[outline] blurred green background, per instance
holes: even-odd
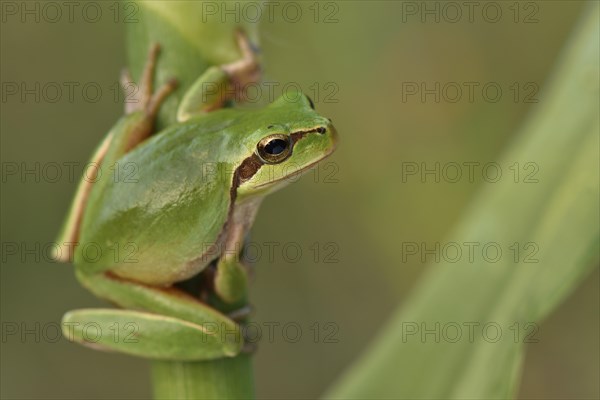
[[[401,242],[440,242],[458,219],[479,187],[491,184],[480,179],[451,183],[402,179],[402,162],[492,162],[499,156],[535,104],[526,102],[526,94],[538,86],[537,100],[557,58],[586,3],[577,1],[493,2],[504,14],[493,24],[476,11],[472,22],[465,16],[452,23],[453,14],[442,14],[440,19],[407,14],[407,2],[422,7],[423,2],[354,1],[348,2],[296,3],[304,15],[294,24],[275,11],[273,21],[264,18],[259,28],[267,81],[297,84],[314,99],[318,111],[332,118],[342,138],[332,162],[264,201],[251,238],[264,253],[257,263],[251,298],[257,310],[254,319],[263,329],[263,339],[255,358],[258,398],[315,398],[363,351],[392,311],[405,300],[427,265],[414,257],[403,263],[400,254]],[[1,211],[2,215],[1,319],[2,323],[1,394],[3,398],[144,398],[150,395],[148,364],[143,360],[91,351],[55,338],[54,325],[68,309],[104,304],[77,285],[71,266],[54,263],[34,250],[54,240],[76,186],[66,173],[54,182],[44,177],[43,166],[75,161],[78,174],[92,150],[122,112],[122,98],[114,98],[118,74],[125,61],[123,13],[132,11],[121,7],[115,23],[113,2],[99,3],[104,16],[92,24],[75,11],[72,23],[65,15],[53,24],[53,14],[42,15],[38,23],[33,16],[11,15],[3,4],[1,34],[2,80],[1,153],[3,166]],[[576,292],[539,327],[537,342],[528,345],[519,398],[599,398],[599,275],[597,269]],[[496,103],[485,101],[477,89],[472,103],[465,96],[456,103],[402,96],[406,82],[458,82],[499,83],[504,96]],[[32,168],[39,162],[41,176],[4,175],[11,165]],[[8,94],[14,83],[32,88],[40,82],[40,101],[32,95]],[[303,329],[298,343],[286,338],[281,328],[290,322]],[[7,244],[13,244],[32,253],[6,254]],[[264,243],[279,242],[271,259]],[[55,83],[64,89],[61,97],[53,103]],[[70,100],[65,82],[77,83]],[[295,263],[293,248],[301,247],[303,253]],[[516,100],[510,87],[516,82],[520,91]],[[426,2],[429,8],[442,7],[441,2]],[[276,323],[271,341],[267,326]],[[94,87],[103,89],[96,103]],[[332,332],[335,344],[323,339]],[[514,191],[523,190],[523,183],[515,183]]]

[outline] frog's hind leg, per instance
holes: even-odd
[[[102,327],[118,322],[134,322],[139,328],[139,336],[144,338],[146,345],[136,347],[135,343],[129,346],[106,339],[100,346],[132,354],[153,358],[167,358],[176,359],[180,356],[178,340],[188,344],[193,340],[197,347],[190,350],[190,357],[197,360],[231,356],[238,354],[244,347],[244,341],[240,327],[237,323],[223,314],[182,291],[172,288],[155,287],[120,278],[109,273],[87,274],[78,270],[76,274],[79,281],[98,297],[103,298],[128,310],[104,310],[99,314],[89,314],[90,310],[72,312],[65,315],[64,320],[77,323],[95,322]],[[159,345],[173,348],[174,352],[167,357],[162,353],[170,349],[158,349],[154,352],[150,351],[139,353],[139,347]],[[75,341],[82,342],[81,336],[75,335]]]
[[[248,345],[239,350],[224,346],[221,333],[211,327],[191,322],[165,315],[160,315],[143,311],[112,309],[79,309],[66,313],[62,321],[62,330],[67,339],[98,350],[114,351],[144,358],[163,360],[194,361],[202,361],[235,356],[240,351],[247,351]]]

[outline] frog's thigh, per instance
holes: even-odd
[[[133,310],[103,309],[81,309],[68,312],[63,318],[62,327],[64,335],[70,340],[97,349],[118,352],[151,359],[188,361],[210,360],[225,357],[233,357],[238,353],[230,347],[223,345],[223,339],[221,333],[209,326],[197,324],[168,316]]]
[[[239,353],[244,345],[240,327],[232,320],[223,314],[185,293],[175,288],[164,288],[145,285],[113,276],[108,273],[90,274],[77,270],[76,274],[81,283],[98,297],[103,298],[124,308],[136,310],[141,310],[191,323],[202,328],[219,340],[221,350],[224,354],[233,355]],[[177,325],[170,324],[171,329]]]

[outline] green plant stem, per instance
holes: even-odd
[[[253,373],[251,356],[243,354],[231,359],[222,359],[205,362],[174,362],[168,361],[154,362],[152,366],[152,377],[154,388],[154,395],[156,399],[247,399],[254,398],[254,392]]]
[[[195,80],[210,66],[232,62],[241,56],[235,39],[235,31],[241,27],[252,41],[256,43],[256,26],[252,24],[223,21],[217,18],[203,19],[203,1],[176,2],[166,1],[137,1],[137,22],[127,25],[127,41],[128,65],[134,77],[139,78],[151,44],[160,43],[161,53],[158,60],[155,81],[155,87],[173,76],[178,82],[178,88],[162,106],[157,119],[155,128],[159,130],[175,122],[176,109],[184,93]],[[155,361],[152,366],[152,379],[155,398],[160,399],[254,399],[253,374],[251,356],[245,353],[233,358],[202,362]],[[217,305],[215,308],[225,311]]]

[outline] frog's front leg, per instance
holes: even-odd
[[[141,120],[136,128],[129,131],[124,139],[126,145],[122,152],[127,152],[152,134],[154,120],[161,104],[168,95],[177,87],[177,81],[173,78],[164,83],[155,93],[153,90],[153,81],[155,72],[156,62],[160,49],[159,43],[154,43],[149,52],[148,59],[143,69],[139,84],[135,89],[131,98],[126,100],[125,107],[126,115],[141,114]],[[128,69],[123,69],[120,80],[122,88],[126,93],[131,85],[135,85]]]
[[[236,304],[245,301],[247,294],[248,278],[247,267],[242,264],[235,255],[221,257],[217,265],[217,272],[215,278],[215,291],[222,300],[229,304]]]
[[[69,312],[63,318],[63,331],[69,339],[91,347],[106,350],[111,350],[152,359],[179,360],[207,360],[225,357],[232,357],[240,353],[244,347],[244,342],[239,325],[231,319],[187,294],[174,288],[162,288],[145,285],[117,277],[109,273],[89,274],[77,270],[77,277],[83,285],[99,297],[103,298],[126,309],[82,309]]]
[[[243,32],[237,30],[236,35],[242,58],[231,63],[209,68],[194,82],[183,98],[178,108],[177,115],[178,122],[182,122],[195,115],[200,115],[221,108],[226,102],[234,99],[243,101],[243,93],[246,85],[257,81],[260,77],[260,67],[251,43]]]
[[[248,276],[250,271],[247,265],[242,262],[240,249],[243,249],[242,244],[246,241],[248,233],[256,216],[261,200],[247,201],[236,205],[234,213],[227,226],[227,236],[221,256],[218,261],[216,273],[214,279],[214,290],[221,300],[234,307],[241,306],[247,299]]]

